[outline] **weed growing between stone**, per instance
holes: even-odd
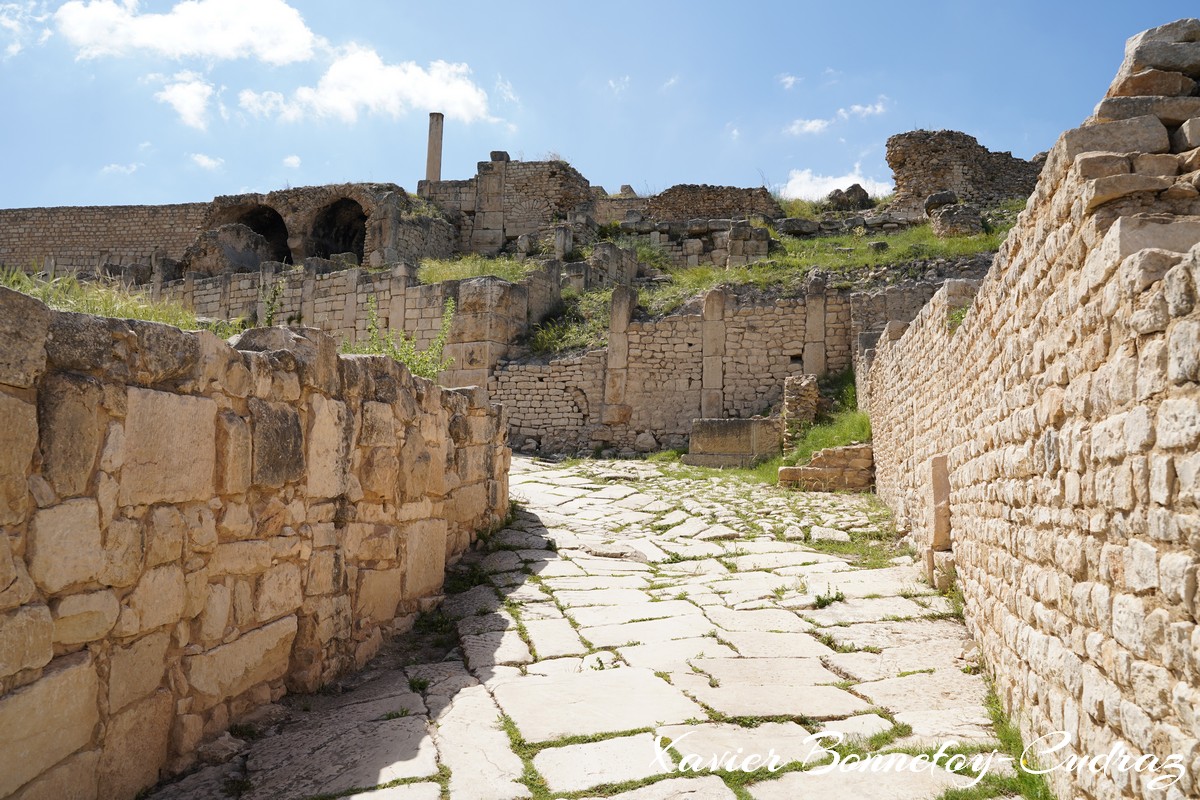
[[[420,283],[429,285],[452,280],[463,280],[476,277],[491,276],[516,283],[538,269],[542,264],[533,260],[519,260],[509,257],[488,257],[477,254],[468,254],[452,259],[423,259],[418,269],[417,277]]]
[[[353,342],[347,339],[343,343],[342,352],[346,354],[385,355],[406,366],[413,375],[436,381],[439,373],[449,368],[454,361],[443,356],[453,318],[455,307],[453,299],[446,300],[438,333],[425,350],[419,350],[415,337],[410,337],[402,331],[383,332],[379,321],[376,298],[372,296],[368,301],[368,323],[366,340]]]

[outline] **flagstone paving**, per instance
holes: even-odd
[[[608,796],[631,800],[859,797],[921,800],[970,783],[971,778],[946,771],[821,772],[830,754],[810,733],[850,736],[858,753],[899,748],[930,752],[947,739],[987,747],[995,738],[984,704],[986,692],[966,631],[949,601],[922,582],[911,557],[893,547],[882,508],[868,496],[799,493],[754,486],[713,473],[645,462],[586,462],[562,466],[515,457],[510,488],[519,508],[509,526],[485,539],[450,570],[449,593],[440,610],[423,618],[418,630],[441,630],[449,653],[440,661],[419,664],[391,649],[328,694],[286,698],[287,708],[261,718],[254,740],[225,739],[233,758],[158,789],[153,798],[234,797],[280,800],[350,796],[388,800],[510,800],[521,798]],[[766,765],[771,756],[782,770],[739,774]]]

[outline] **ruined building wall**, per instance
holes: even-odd
[[[154,254],[178,260],[200,232],[209,208],[207,202],[176,205],[32,208],[22,209],[0,209],[0,266],[25,270],[47,269],[46,258],[52,257],[57,272],[93,271],[107,263],[116,264],[150,263]]]
[[[197,745],[289,690],[311,692],[373,656],[385,635],[406,630],[416,613],[440,594],[445,563],[506,513],[508,453],[502,414],[476,390],[443,390],[383,357],[338,357],[334,341],[315,331],[260,329],[243,335],[236,350],[208,333],[187,333],[162,325],[51,312],[35,300],[0,290],[0,534],[0,797],[97,797],[130,800],[164,770],[187,767]]]
[[[1182,97],[1126,97],[1099,105],[1093,124],[1065,133],[1050,153],[1040,183],[957,329],[948,315],[970,299],[970,287],[946,286],[901,336],[882,338],[869,371],[865,401],[873,426],[878,491],[924,548],[952,548],[970,627],[996,680],[997,691],[1029,740],[1061,730],[1078,734],[1055,758],[1108,752],[1117,743],[1135,754],[1182,755],[1184,778],[1166,796],[1195,796],[1200,789],[1200,732],[1195,714],[1200,683],[1196,597],[1200,517],[1200,208],[1195,180],[1200,141],[1179,121],[1181,106],[1200,116],[1200,98],[1189,96],[1195,75],[1167,75],[1184,89]],[[1187,20],[1132,39],[1119,82],[1150,66],[1174,71],[1165,56],[1199,62],[1200,21]],[[1145,775],[1050,773],[1059,797],[1143,798],[1164,796],[1148,788]],[[939,457],[944,457],[945,488],[939,489]]]
[[[756,214],[771,218],[783,217],[782,209],[765,187],[743,188],[723,186],[683,184],[674,186],[648,199],[646,216],[659,221],[684,221],[692,219],[741,218]]]
[[[410,265],[402,264],[389,270],[348,269],[323,274],[301,267],[276,271],[278,264],[267,264],[260,272],[222,275],[206,278],[188,274],[184,279],[155,286],[156,296],[183,304],[202,317],[217,319],[249,319],[264,323],[270,312],[271,297],[276,293],[273,323],[313,325],[339,340],[362,341],[367,337],[372,304],[381,332],[414,337],[420,349],[426,348],[438,334],[445,302],[452,299],[456,308],[444,355],[454,361],[438,382],[449,386],[486,385],[489,371],[531,324],[538,322],[559,303],[558,262],[549,262],[515,285],[491,276],[431,285],[416,285]]]
[[[952,190],[961,200],[981,204],[991,204],[1008,199],[1022,199],[1029,196],[1037,180],[1041,164],[1014,157],[1008,152],[993,152],[984,147],[971,135],[955,131],[929,131],[919,130],[891,136],[886,142],[886,159],[894,174],[895,195],[891,208],[898,211],[922,211],[925,198],[937,191]]]
[[[593,196],[589,182],[569,164],[563,161],[522,162],[510,161],[507,153],[493,152],[493,161],[479,162],[476,176],[468,180],[452,181],[420,181],[417,192],[444,212],[459,232],[458,247],[460,251],[492,255],[521,235],[544,233],[578,209],[589,207]]]
[[[742,303],[729,293],[717,289],[703,297],[701,313],[674,314],[654,320],[632,320],[636,297],[623,287],[615,291],[608,347],[576,357],[552,360],[549,364],[499,363],[488,383],[491,398],[506,406],[513,441],[518,446],[533,437],[546,452],[588,451],[599,446],[631,451],[641,436],[649,449],[686,446],[693,418],[743,418],[765,413],[780,402],[784,379],[793,374],[837,372],[850,367],[852,356],[850,299],[847,293],[814,284],[804,298]],[[644,437],[654,437],[652,448]]]

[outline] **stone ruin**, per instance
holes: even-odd
[[[334,339],[312,329],[255,328],[228,344],[207,332],[187,333],[164,325],[54,312],[25,295],[0,288],[0,524],[0,755],[0,797],[133,797],[167,769],[177,771],[194,764],[196,748],[288,691],[311,692],[371,659],[386,636],[403,631],[441,594],[444,565],[470,546],[476,532],[502,520],[508,509],[506,432],[500,410],[475,389],[441,389],[385,357],[339,357]]]
[[[1128,772],[1053,771],[1046,776],[1060,797],[1113,798],[1194,797],[1200,789],[1200,754],[1197,588],[1200,505],[1200,99],[1200,21],[1189,18],[1130,38],[1122,65],[1107,94],[1083,126],[1064,133],[1049,152],[1035,191],[982,283],[948,282],[910,324],[896,323],[859,359],[860,397],[872,420],[877,490],[923,553],[931,583],[962,588],[965,616],[1001,700],[1028,742],[1064,730],[1073,734],[1053,760],[1124,751],[1180,761],[1179,781],[1165,791]]]
[[[914,212],[922,210],[926,198],[937,192],[952,191],[963,201],[979,205],[993,205],[1005,200],[1028,198],[1032,191],[1041,169],[1041,160],[1028,161],[1013,157],[1009,152],[991,152],[970,135],[955,131],[929,131],[919,130],[892,136],[886,142],[886,159],[894,174],[895,190],[892,209],[901,212]]]
[[[981,281],[944,279],[872,292],[845,292],[814,279],[802,297],[768,303],[715,290],[683,314],[639,319],[634,288],[616,285],[607,348],[544,363],[490,361],[562,286],[558,266],[517,285],[493,279],[417,288],[403,252],[455,252],[465,241],[487,249],[563,227],[561,254],[580,220],[495,199],[512,163],[496,154],[453,220],[434,215],[397,187],[353,185],[228,198],[192,206],[10,210],[0,231],[4,257],[51,257],[50,270],[149,265],[157,290],[226,309],[274,280],[308,320],[331,318],[358,333],[365,297],[384,298],[395,327],[429,330],[446,296],[460,299],[467,338],[457,355],[488,388],[442,389],[384,358],[338,356],[334,339],[314,329],[255,329],[230,342],[161,325],[53,312],[32,299],[0,288],[0,666],[0,795],[21,800],[78,795],[128,800],[166,771],[191,765],[197,747],[290,690],[311,691],[358,667],[440,595],[443,567],[506,512],[509,434],[643,451],[684,442],[693,419],[722,421],[699,437],[714,455],[754,456],[725,431],[758,432],[778,423],[753,417],[780,392],[789,418],[809,418],[814,376],[854,363],[874,442],[826,452],[780,480],[861,482],[873,455],[876,488],[923,557],[931,585],[961,588],[967,621],[1000,700],[1028,741],[1067,729],[1066,756],[1091,756],[1114,748],[1183,760],[1179,785],[1163,794],[1137,775],[1059,771],[1048,776],[1058,794],[1097,800],[1196,796],[1200,778],[1197,582],[1200,566],[1200,172],[1200,20],[1184,20],[1133,36],[1108,94],[1084,126],[1064,133],[1047,155],[1028,207]],[[905,183],[905,203],[945,189],[979,203],[1016,191],[1034,166],[996,158],[1001,179],[982,179],[968,166]],[[631,271],[625,258],[610,252],[583,285]],[[180,257],[204,235],[188,264],[212,266],[166,281],[167,260]],[[560,161],[536,172],[571,194],[580,184]],[[108,240],[88,243],[78,230],[98,221]],[[984,163],[966,136],[949,149]],[[247,253],[278,265],[244,272]]]

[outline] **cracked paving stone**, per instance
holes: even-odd
[[[837,644],[863,648],[870,647],[887,648],[921,644],[934,641],[956,641],[960,649],[970,639],[963,624],[945,620],[913,620],[909,621],[887,621],[853,624],[843,627],[836,626],[821,630],[831,636]]]
[[[726,631],[749,632],[802,632],[811,630],[812,626],[791,611],[772,609],[749,611],[737,611],[718,606],[706,608],[705,613],[714,624]]]
[[[758,766],[776,765],[782,766],[796,762],[806,763],[824,756],[824,749],[810,739],[811,732],[793,722],[765,722],[751,729],[731,723],[705,723],[694,725],[662,726],[655,733],[671,740],[671,748],[681,756],[690,756],[688,764],[720,769],[724,766],[749,766],[745,759],[750,756],[759,756]]]
[[[546,742],[568,736],[613,733],[701,718],[705,716],[702,708],[689,699],[679,690],[657,677],[650,670],[627,667],[547,676],[529,677],[496,686],[493,695],[503,711],[512,718],[524,738],[533,743]]]
[[[537,652],[539,659],[569,656],[580,656],[587,653],[588,649],[583,643],[573,627],[565,618],[553,619],[527,620],[523,622],[533,648]]]
[[[720,777],[713,776],[703,777],[669,778],[641,788],[608,796],[605,800],[735,800],[736,796]],[[583,800],[593,800],[591,797]]]
[[[567,613],[582,627],[592,627],[633,622],[637,620],[650,620],[703,614],[702,610],[697,606],[686,601],[676,600],[667,600],[662,602],[638,603],[623,606],[615,605],[580,607],[573,608]]]
[[[441,793],[441,787],[438,783],[422,782],[374,790],[353,795],[356,800],[439,800]]]
[[[290,731],[255,743],[247,758],[247,774],[253,788],[241,796],[247,800],[298,800],[316,795],[345,793],[354,788],[366,789],[399,779],[432,776],[438,772],[436,749],[425,717],[404,717],[395,719],[361,723],[350,727],[329,725]]]
[[[721,639],[728,642],[743,658],[804,658],[826,656],[835,652],[806,633],[784,633],[741,631],[727,631],[719,635]]]
[[[617,738],[596,742],[547,748],[538,753],[533,760],[534,766],[545,779],[551,792],[575,792],[602,785],[644,779],[673,770],[674,765],[668,756],[656,762],[655,737],[648,732],[637,735]]]
[[[870,800],[926,800],[940,796],[948,789],[967,787],[973,779],[937,768],[916,772],[903,771],[873,772],[831,770],[819,774],[819,768],[803,772],[788,773],[775,780],[761,782],[747,787],[753,800],[844,800],[848,797],[870,798]]]
[[[700,613],[697,607],[697,613],[671,619],[663,619],[581,628],[579,634],[596,647],[617,647],[633,642],[648,644],[676,639],[690,638],[704,636],[714,630],[712,623]]]
[[[485,667],[504,665],[526,664],[534,660],[528,646],[515,629],[499,631],[492,631],[474,635],[461,637],[461,646],[468,665],[472,671]]]
[[[758,686],[781,685],[812,685],[836,683],[841,680],[840,676],[824,667],[818,658],[746,658],[706,657],[694,661],[693,666],[723,684],[731,686],[751,685]]]
[[[499,710],[484,686],[466,688],[456,694],[451,704],[438,719],[434,737],[441,762],[450,769],[449,791],[454,800],[513,800],[530,797],[530,790],[521,782],[524,766],[520,758],[511,750],[507,734],[502,730]]]
[[[902,673],[928,669],[941,670],[960,670],[962,663],[960,656],[963,649],[963,641],[958,639],[950,640],[933,639],[925,643],[885,648],[878,653],[864,652],[838,653],[825,658],[829,664],[858,681],[874,681],[896,677]]]
[[[698,659],[729,657],[736,656],[735,652],[712,637],[696,637],[618,648],[618,653],[630,666],[647,668],[657,671],[690,671],[689,662],[696,660],[697,665],[701,663]]]
[[[565,607],[570,608],[590,606],[614,606],[632,604],[650,603],[652,599],[647,593],[635,588],[603,588],[592,590],[574,590],[554,591],[554,598]]]

